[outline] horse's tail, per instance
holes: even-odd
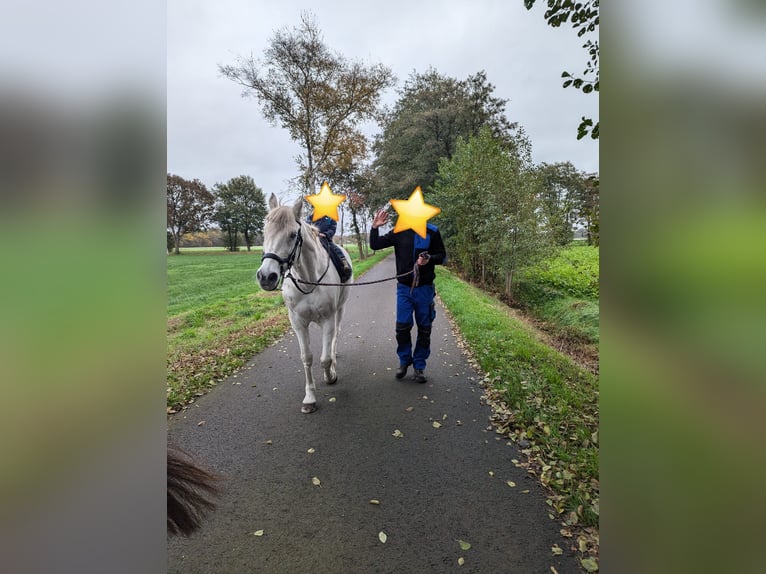
[[[167,530],[169,534],[187,536],[199,528],[204,515],[215,507],[215,503],[211,500],[219,493],[217,483],[222,478],[198,466],[183,451],[169,448],[167,454]]]

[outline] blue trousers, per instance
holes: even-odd
[[[408,286],[397,282],[396,331],[397,353],[401,365],[413,364],[414,368],[421,370],[426,368],[426,361],[430,354],[430,339],[432,324],[435,317],[435,306],[434,301],[435,289],[434,285],[423,285],[412,289]],[[411,332],[413,326],[413,315],[417,328],[417,336],[413,352]]]

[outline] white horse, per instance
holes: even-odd
[[[311,283],[340,283],[340,278],[318,236],[316,227],[303,222],[301,216],[303,203],[301,198],[292,206],[280,206],[276,196],[272,193],[269,200],[270,210],[265,220],[262,263],[256,274],[260,286],[267,291],[275,290],[282,278],[282,294],[288,310],[290,322],[298,340],[305,373],[305,396],[303,400],[302,413],[316,412],[316,388],[311,371],[313,357],[310,346],[309,325],[314,321],[322,330],[322,352],[320,360],[324,375],[324,382],[330,385],[337,382],[336,363],[336,347],[343,307],[348,297],[348,290],[346,286],[315,285]],[[351,260],[347,252],[342,250],[350,266]],[[353,274],[346,284],[353,282]]]

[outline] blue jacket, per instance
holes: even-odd
[[[316,221],[312,221],[313,214],[306,217],[306,222],[313,224],[318,228],[320,233],[324,233],[328,240],[332,240],[336,231],[337,225],[336,221],[326,215]]]

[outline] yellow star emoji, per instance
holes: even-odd
[[[346,195],[338,194],[334,194],[331,190],[327,182],[324,182],[322,186],[319,194],[307,196],[305,199],[314,206],[314,211],[312,221],[316,221],[324,216],[327,216],[338,222],[338,213],[337,211],[338,205],[346,199]]]
[[[419,186],[415,188],[408,200],[389,200],[399,216],[393,231],[395,233],[409,229],[411,229],[423,238],[426,238],[427,222],[428,219],[440,213],[441,209],[424,203],[422,192]]]

